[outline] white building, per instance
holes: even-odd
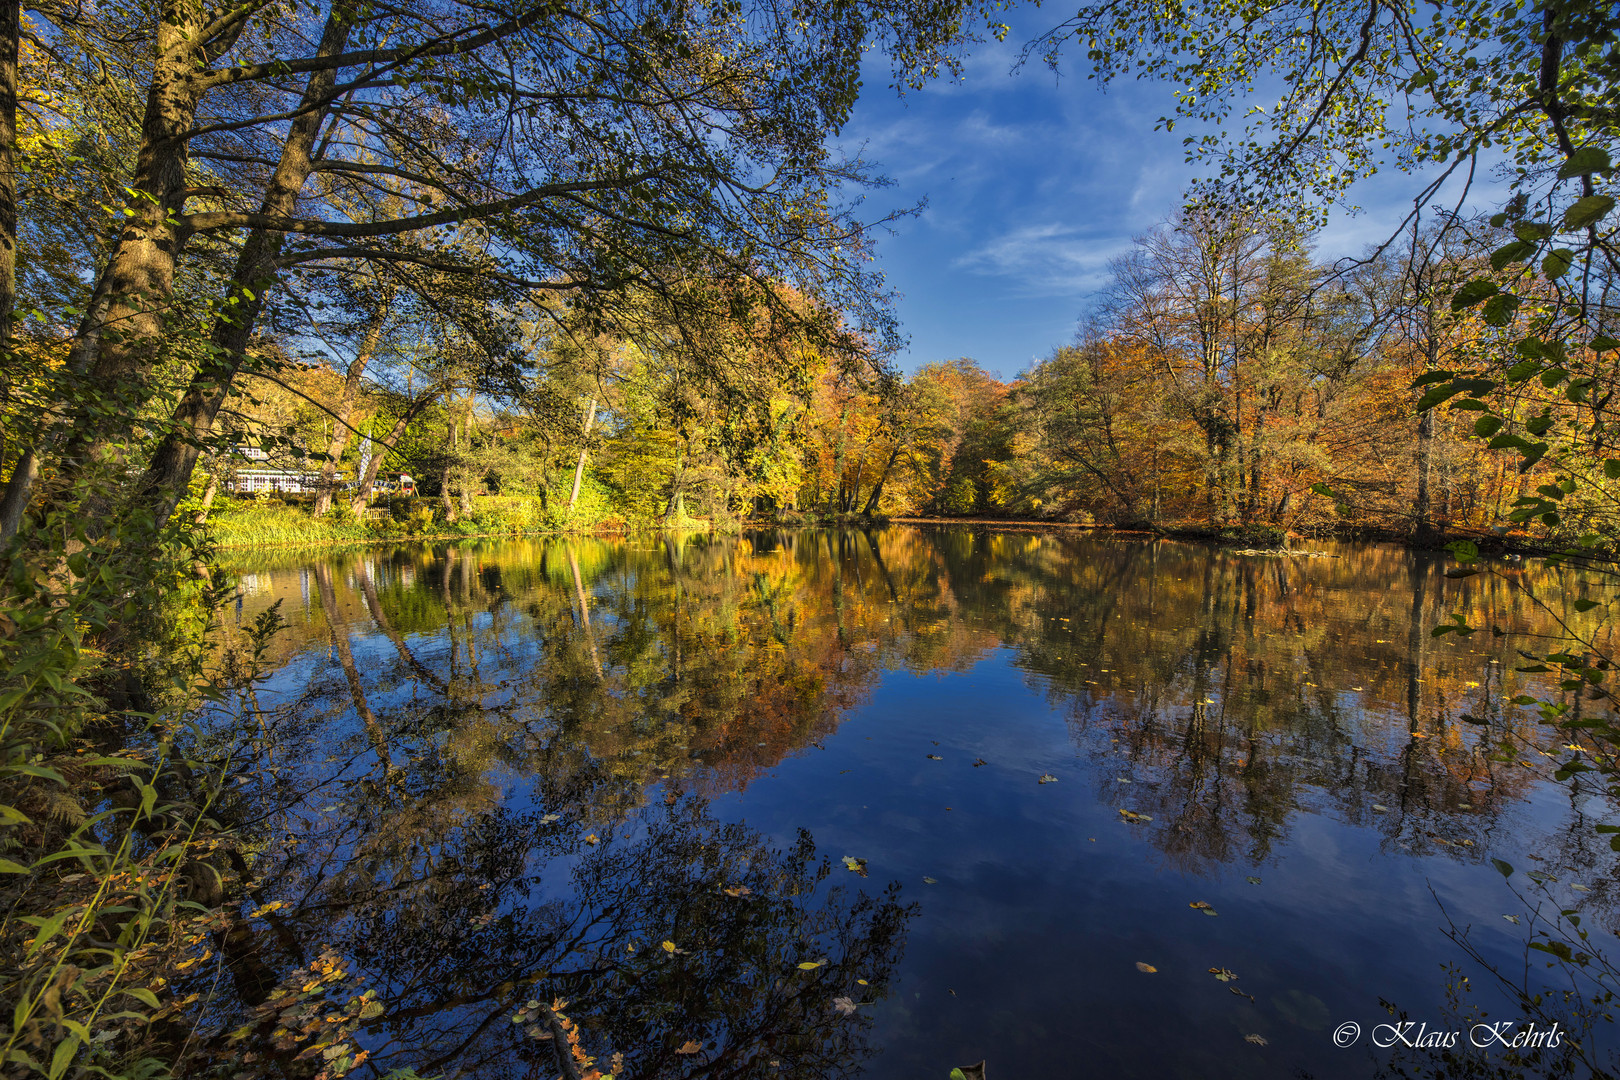
[[[254,493],[271,491],[280,493],[299,494],[316,492],[318,485],[318,476],[298,470],[262,467],[237,470],[231,480],[230,489],[238,493]]]

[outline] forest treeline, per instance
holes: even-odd
[[[384,286],[391,303],[362,326],[349,364],[283,362],[233,419],[234,441],[205,463],[194,490],[207,494],[254,464],[229,447],[270,445],[272,462],[319,477],[314,514],[366,506],[381,466],[411,475],[444,524],[480,515],[478,495],[520,496],[538,505],[523,521],[534,527],[616,527],[847,515],[996,516],[1121,525],[1326,531],[1344,527],[1414,535],[1490,526],[1546,478],[1486,449],[1469,410],[1417,411],[1423,376],[1459,362],[1495,331],[1474,311],[1452,312],[1449,297],[1511,234],[1484,221],[1448,222],[1356,259],[1320,260],[1308,235],[1259,216],[1186,210],[1144,235],[1110,267],[1110,279],[1077,338],[1009,380],[966,358],[930,363],[905,376],[857,350],[852,363],[809,345],[754,338],[744,352],[751,377],[718,390],[682,371],[682,343],[549,333],[524,344],[529,379],[505,395],[464,372],[460,382],[435,367],[418,338],[423,313],[401,301],[408,288]],[[1515,403],[1526,416],[1560,396],[1549,391]]]

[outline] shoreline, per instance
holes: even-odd
[[[1118,526],[1110,524],[974,517],[939,518],[906,516],[887,519],[891,523],[911,525],[969,525],[1024,532],[1081,530],[1123,539],[1161,539],[1200,543],[1221,547],[1262,546],[1251,542],[1257,538],[1254,534],[1222,535],[1227,531],[1213,526],[1167,525],[1158,527]],[[1434,530],[1426,535],[1373,526],[1360,526],[1351,528],[1331,529],[1316,533],[1282,533],[1283,542],[1267,545],[1277,550],[1287,550],[1291,541],[1328,540],[1394,543],[1415,550],[1444,550],[1447,544],[1463,539],[1474,543],[1483,551],[1506,551],[1552,555],[1568,548],[1526,536],[1506,535],[1475,529]],[[1261,526],[1262,531],[1271,531],[1273,527]]]
[[[1425,537],[1389,528],[1369,527],[1329,530],[1316,534],[1280,533],[1280,540],[1262,534],[1274,532],[1268,526],[1251,533],[1191,525],[1149,527],[1023,519],[897,516],[820,522],[746,521],[731,529],[650,526],[642,528],[602,530],[559,530],[547,529],[466,533],[433,533],[361,538],[305,539],[215,544],[217,552],[234,552],[361,547],[389,544],[430,543],[503,538],[564,537],[622,539],[638,534],[742,532],[771,529],[866,528],[900,525],[919,527],[969,526],[981,529],[1026,533],[1072,531],[1125,540],[1172,540],[1228,548],[1290,550],[1293,541],[1316,539],[1394,543],[1413,550],[1443,550],[1447,544],[1461,539],[1476,543],[1482,551],[1549,555],[1567,549],[1523,536],[1506,536],[1479,530],[1437,530]]]

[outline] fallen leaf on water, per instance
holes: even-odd
[[[1252,1003],[1256,1000],[1254,996],[1236,987],[1229,987],[1229,992],[1235,995],[1248,998]]]
[[[866,866],[868,861],[864,858],[860,858],[845,856],[842,860],[848,870],[857,874],[863,878],[867,876]]]
[[[973,762],[973,767],[979,767],[987,764],[986,760],[982,759],[976,759],[974,763]]]
[[[560,820],[561,815],[556,813],[547,813],[540,820],[542,824],[548,824]]]
[[[1374,812],[1383,813],[1389,812],[1389,808],[1380,804],[1374,803],[1371,808]]]
[[[826,959],[817,959],[819,960],[801,962],[796,966],[801,970],[814,970],[827,963]]]
[[[857,979],[857,984],[860,985],[865,986],[869,985],[868,981],[864,979]]]
[[[1129,823],[1138,823],[1149,822],[1154,819],[1149,815],[1138,813],[1121,807],[1118,811],[1123,820]]]
[[[927,754],[927,758],[931,760],[942,760],[942,756],[935,754]]]
[[[924,876],[922,880],[928,884],[937,884],[937,879],[928,876]]]
[[[601,841],[593,832],[585,837],[585,841],[590,844],[597,844]]]
[[[693,1040],[687,1040],[681,1047],[676,1050],[676,1054],[687,1055],[696,1054],[702,1051],[702,1045]]]
[[[857,1006],[855,1002],[850,998],[846,996],[841,996],[833,999],[833,1007],[840,1013],[845,1016],[852,1015],[856,1012]]]
[[[1264,1046],[1268,1045],[1268,1041],[1262,1036],[1258,1034],[1250,1034],[1245,1036],[1245,1041],[1258,1046]]]
[[[748,895],[752,892],[748,886],[736,886],[734,887],[727,887],[722,890],[726,895],[733,897],[738,897]]]
[[[1591,891],[1589,886],[1578,884],[1572,884],[1571,887],[1574,891],[1585,893]]]
[[[1135,966],[1139,972],[1151,974],[1157,973],[1158,969],[1153,965],[1138,961]]]
[[[1260,877],[1251,875],[1246,878],[1247,883],[1254,885],[1258,885],[1262,884],[1262,880]]]
[[[1038,782],[1040,784],[1045,784],[1058,781],[1056,777],[1049,774],[1044,774],[1039,777]]]
[[[1520,918],[1517,916],[1509,914],[1503,914],[1503,919],[1515,925],[1520,925]]]
[[[1202,901],[1195,901],[1188,904],[1191,908],[1199,910],[1203,913],[1210,916],[1214,916],[1218,914],[1209,903]]]
[[[678,948],[673,941],[666,940],[662,943],[662,947],[667,953],[671,954],[684,953],[685,950]]]
[[[951,1071],[949,1080],[985,1080],[985,1062],[982,1061],[974,1065],[955,1068]]]
[[[1223,967],[1217,968],[1212,967],[1207,970],[1219,981],[1224,982],[1230,982],[1236,980],[1238,977],[1235,972]]]

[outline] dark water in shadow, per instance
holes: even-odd
[[[235,993],[247,1001],[324,951],[345,961],[389,1006],[363,1033],[375,1070],[412,1065],[424,1076],[557,1077],[554,1048],[510,1020],[525,1001],[561,999],[603,1071],[620,1052],[620,1077],[873,1076],[943,1080],[952,1066],[987,1059],[994,1080],[1076,1075],[1126,1077],[1370,1076],[1390,1062],[1388,1051],[1333,1045],[1335,1027],[1389,1022],[1384,1001],[1431,1025],[1455,1027],[1458,949],[1442,932],[1450,916],[1492,962],[1523,968],[1526,930],[1492,858],[1546,871],[1603,941],[1611,937],[1615,855],[1590,826],[1603,807],[1547,780],[1564,738],[1509,699],[1531,688],[1512,653],[1575,612],[1578,578],[1524,565],[1461,581],[1444,579],[1441,558],[1385,546],[1319,545],[1335,558],[1272,558],[1171,543],[1123,543],[990,530],[896,528],[709,538],[477,543],[244,563],[239,625],[279,598],[291,626],[273,643],[265,758],[245,784],[244,806],[267,806],[265,912],[225,950]],[[1476,969],[1462,1002],[1508,1020],[1512,1007]],[[1429,630],[1454,612],[1495,631],[1434,639]]]

